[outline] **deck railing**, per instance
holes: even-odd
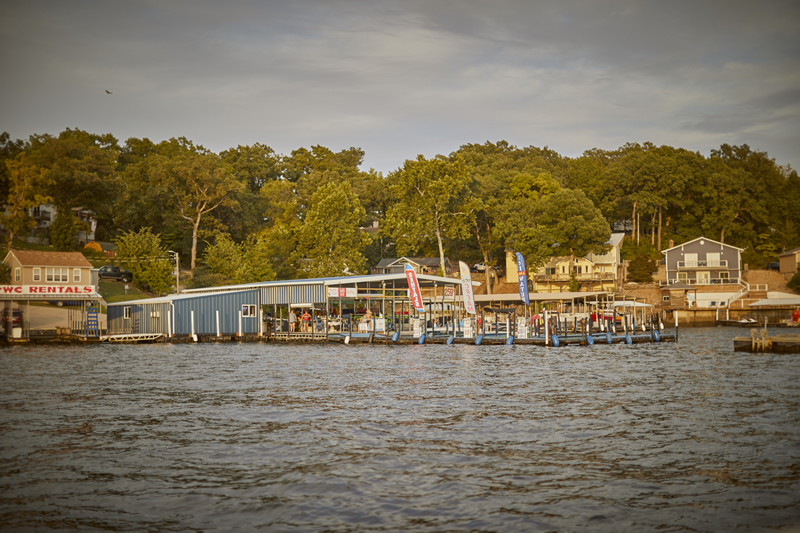
[[[678,268],[702,268],[700,267],[709,268],[727,268],[728,264],[728,260],[700,260],[696,261],[678,261]]]

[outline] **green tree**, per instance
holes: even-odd
[[[796,293],[800,293],[800,271],[799,271],[793,275],[793,276],[787,284],[787,287]]]
[[[509,204],[509,209],[498,228],[498,233],[502,235],[508,248],[521,252],[525,257],[529,268],[535,269],[541,267],[551,256],[570,256],[570,274],[575,256],[583,256],[589,253],[603,254],[606,250],[606,244],[611,234],[611,229],[603,216],[581,190],[560,189],[556,192],[537,198],[533,197],[517,199],[517,201]]]
[[[476,205],[469,190],[470,180],[466,165],[459,157],[451,161],[439,155],[429,160],[420,155],[415,161],[406,160],[402,168],[390,174],[387,180],[392,204],[387,214],[383,231],[393,238],[400,254],[414,253],[426,243],[435,243],[440,257],[440,271],[443,275],[445,256],[443,242],[445,238],[466,238],[474,222]]]
[[[174,264],[169,256],[166,248],[162,245],[160,237],[152,232],[150,228],[144,228],[137,232],[126,232],[116,240],[118,260],[134,274],[134,283],[141,288],[152,291],[158,296],[168,293],[174,288]]]
[[[366,273],[366,259],[363,254],[363,249],[371,240],[367,234],[358,228],[365,215],[365,210],[347,182],[338,183],[332,182],[320,188],[313,196],[311,208],[308,212],[304,223],[297,233],[298,246],[291,258],[298,266],[299,272],[307,277],[326,277]]]
[[[39,167],[31,163],[26,153],[22,152],[13,160],[6,160],[9,180],[9,192],[5,210],[0,216],[0,222],[7,231],[8,247],[12,245],[14,236],[35,226],[36,222],[29,214],[29,210],[52,201],[52,198],[43,193],[51,186],[50,173],[48,169]]]
[[[10,184],[9,168],[5,165],[7,160],[13,160],[26,149],[26,145],[24,141],[20,140],[12,140],[7,132],[3,132],[0,136],[0,198],[4,199],[8,197]]]
[[[196,265],[198,236],[203,217],[211,213],[222,205],[232,203],[233,193],[241,191],[244,186],[232,173],[229,167],[220,164],[219,160],[215,155],[188,152],[169,159],[162,158],[158,174],[164,181],[167,190],[180,218],[187,222],[191,230],[191,260],[190,267],[193,271]]]
[[[49,171],[49,185],[43,192],[50,196],[58,212],[67,211],[75,207],[87,208],[95,212],[98,218],[98,225],[102,232],[113,226],[114,207],[120,192],[121,183],[116,172],[116,164],[119,153],[119,147],[115,138],[109,134],[98,135],[79,130],[66,129],[56,137],[48,135],[35,135],[30,137],[29,145],[26,151],[32,163]]]
[[[657,268],[654,261],[653,261],[645,254],[641,254],[635,256],[631,261],[628,267],[627,275],[627,279],[639,283],[649,283],[653,281],[652,274]]]
[[[57,251],[70,251],[75,249],[77,243],[76,236],[78,230],[76,218],[73,216],[71,211],[66,211],[62,209],[57,211],[56,217],[49,229],[50,243]]]
[[[264,254],[269,263],[276,273],[276,279],[294,279],[298,276],[297,268],[294,262],[293,253],[297,246],[297,237],[294,230],[287,225],[282,223],[278,223],[269,228],[264,230],[259,234],[258,239],[261,249],[260,254]]]
[[[264,242],[254,236],[241,245],[237,244],[224,234],[218,234],[215,243],[207,248],[204,255],[204,266],[207,271],[225,279],[224,283],[239,284],[275,280],[275,273]]]

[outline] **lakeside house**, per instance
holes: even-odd
[[[571,261],[568,256],[554,257],[533,274],[534,290],[541,292],[559,292],[567,290],[571,281],[570,264],[577,280],[582,290],[595,291],[609,291],[619,287],[624,277],[624,264],[621,258],[621,247],[625,233],[613,233],[607,243],[609,250],[604,254],[597,254],[591,253],[581,257],[576,257]],[[516,270],[516,260],[513,252],[507,252],[507,281],[515,284],[518,280]]]
[[[381,259],[377,265],[371,269],[371,274],[377,275],[403,273],[406,264],[410,264],[417,274],[423,274],[438,275],[440,270],[440,257],[401,257],[399,258],[387,258]],[[447,258],[445,259],[444,271],[446,276],[450,276],[452,272],[452,262]]]
[[[663,251],[666,279],[662,283],[663,305],[667,308],[681,308],[685,306],[700,308],[723,308],[750,292],[750,287],[742,278],[741,253],[743,249],[701,236]]]

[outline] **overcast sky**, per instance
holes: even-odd
[[[463,144],[505,140],[518,146],[547,146],[566,156],[577,156],[589,148],[614,149],[628,142],[652,142],[690,149],[705,155],[722,144],[745,144],[768,153],[780,164],[800,169],[800,11],[799,1],[524,1],[439,1],[307,0],[247,2],[161,1],[4,1],[0,4],[1,130],[21,139],[35,133],[57,134],[68,127],[115,135],[121,142],[132,136],[156,141],[183,136],[214,151],[260,142],[282,154],[319,144],[335,150],[358,146],[366,152],[365,166],[387,173],[417,155],[449,154]]]

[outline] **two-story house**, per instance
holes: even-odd
[[[406,264],[410,264],[417,274],[421,274],[440,275],[440,259],[437,257],[433,258],[403,257],[398,258],[387,258],[381,259],[377,265],[371,269],[372,275],[386,274],[403,273]],[[452,271],[452,265],[449,259],[445,257],[445,263],[444,268],[445,276],[450,276]]]
[[[741,281],[741,248],[722,243],[703,237],[698,238],[670,248],[662,252],[665,256],[665,269],[666,281],[664,285],[680,284],[697,288],[695,294],[687,293],[687,305],[694,307],[722,307],[741,290],[743,285]]]
[[[0,288],[12,296],[18,295],[20,300],[31,300],[42,299],[58,302],[81,301],[96,298],[97,294],[92,278],[92,265],[80,252],[49,252],[11,249],[7,254],[3,262],[10,268],[10,285]]]
[[[533,277],[534,285],[534,290],[542,292],[558,292],[567,289],[571,281],[570,265],[581,290],[595,291],[614,290],[622,280],[622,270],[621,247],[625,233],[613,233],[607,243],[609,250],[604,254],[597,254],[591,253],[583,257],[576,257],[571,260],[567,257],[555,257],[538,269]],[[510,277],[516,278],[516,269],[515,262],[513,268],[507,271]],[[509,279],[509,283],[515,283],[516,279]]]

